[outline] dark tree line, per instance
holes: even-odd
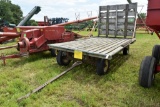
[[[23,13],[19,5],[13,4],[12,4],[11,0],[0,0],[0,16],[1,20],[8,21],[10,23],[16,24],[16,25],[21,21],[23,14]]]

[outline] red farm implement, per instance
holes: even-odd
[[[137,32],[135,33],[148,33],[149,34],[150,32],[152,36],[154,31],[152,30],[154,29],[149,28],[151,27],[146,26],[146,19],[138,18],[137,17],[136,24],[136,28]],[[141,32],[138,32],[139,31]]]
[[[144,87],[148,87],[147,88],[151,87],[155,78],[155,74],[160,72],[160,45],[155,45],[153,48],[152,52],[152,56],[147,56],[143,59],[140,67],[139,76],[139,84]],[[156,33],[159,38],[160,38],[160,19],[159,21],[160,17],[160,13],[159,15],[160,11],[160,0],[148,0],[148,7],[147,14],[146,25],[153,29],[155,33]]]
[[[5,63],[5,59],[11,58],[15,58],[19,57],[33,53],[39,52],[47,50],[50,50],[53,57],[54,55],[55,57],[55,53],[53,49],[49,49],[48,45],[47,44],[57,43],[69,41],[75,40],[77,38],[82,37],[76,33],[70,31],[66,31],[64,27],[66,25],[74,23],[78,23],[94,19],[98,18],[96,17],[90,17],[92,18],[87,18],[82,20],[78,20],[70,22],[63,23],[55,25],[49,26],[20,26],[16,27],[17,31],[15,32],[4,32],[0,33],[0,36],[7,35],[9,35],[10,38],[18,36],[20,37],[19,41],[17,44],[17,49],[19,52],[19,54],[6,56],[2,55],[0,58],[0,59],[4,60],[4,65]],[[8,47],[3,47],[0,49],[8,49]]]

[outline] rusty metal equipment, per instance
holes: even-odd
[[[19,42],[17,44],[17,49],[19,52],[19,54],[6,56],[3,55],[0,59],[3,59],[5,65],[5,59],[12,58],[19,56],[19,57],[33,53],[39,52],[47,50],[50,50],[53,57],[54,55],[55,57],[55,53],[53,49],[49,49],[48,45],[47,44],[57,43],[69,41],[75,40],[77,38],[82,37],[78,34],[70,31],[66,31],[64,27],[64,25],[66,25],[74,23],[78,23],[94,19],[98,18],[96,17],[92,17],[90,18],[85,18],[87,19],[73,21],[59,24],[50,26],[20,26],[16,27],[17,31],[17,33],[9,33],[8,35],[12,34],[14,36],[12,37],[19,36],[20,36]],[[1,37],[4,33],[5,35],[8,33],[4,32],[0,34]],[[4,50],[4,47],[3,48]]]
[[[44,16],[44,21],[37,21],[39,27],[40,26],[49,26],[62,23],[67,22],[68,22],[69,19],[67,18],[59,17],[53,18],[49,18],[46,16]]]
[[[154,31],[150,28],[151,27],[146,26],[145,22],[146,24],[146,19],[137,18],[136,23],[136,29],[142,31],[144,32],[142,33],[149,33],[147,34],[151,33],[152,36]]]
[[[139,84],[143,87],[144,87],[148,88],[152,86],[155,78],[155,74],[159,73],[160,71],[160,45],[155,45],[152,50],[152,55],[150,56],[146,56],[142,61],[139,72]],[[147,17],[146,22],[147,26],[151,27],[160,39],[160,19],[159,21],[160,17],[160,13],[159,15],[160,11],[160,0],[148,0],[148,4]]]
[[[54,49],[58,51],[56,58],[59,65],[64,66],[68,65],[71,61],[72,60],[81,60],[84,62],[94,63],[97,66],[96,71],[98,75],[102,75],[108,72],[109,70],[109,61],[113,58],[111,57],[122,50],[124,55],[127,55],[129,51],[129,45],[134,42],[135,42],[136,38],[135,37],[136,21],[137,7],[137,3],[133,3],[131,4],[118,5],[100,6],[99,9],[99,17],[98,26],[99,24],[98,31],[98,37],[91,37],[75,40],[77,41],[65,42],[66,43],[49,44],[50,49]]]

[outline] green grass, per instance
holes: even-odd
[[[157,73],[154,86],[149,89],[146,89],[139,86],[138,81],[138,76],[140,64],[144,56],[151,55],[152,47],[160,42],[156,35],[152,36],[148,34],[137,34],[137,40],[134,44],[130,45],[130,54],[126,56],[123,56],[122,53],[119,53],[112,58],[110,65],[110,72],[106,75],[102,76],[98,76],[95,71],[96,67],[87,64],[83,64],[75,68],[61,78],[54,82],[50,84],[39,92],[30,96],[30,97],[18,103],[17,98],[21,97],[48,80],[53,77],[57,75],[68,68],[69,66],[65,67],[59,66],[56,61],[56,59],[51,57],[49,52],[44,52],[32,55],[19,59],[9,59],[6,66],[0,65],[0,107],[16,107],[20,106],[33,107],[104,107],[108,106],[117,107],[160,107],[160,75]],[[18,52],[14,49],[10,49],[8,50],[0,51],[0,53],[12,54]],[[10,43],[6,45],[14,44]]]

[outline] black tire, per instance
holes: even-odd
[[[152,50],[152,56],[156,59],[156,63],[159,63],[160,59],[160,45],[155,45]]]
[[[143,60],[140,67],[139,74],[139,84],[143,87],[148,88],[152,86],[155,76],[155,72],[154,74],[156,65],[156,59],[154,57],[150,56],[146,56]]]
[[[98,75],[103,75],[107,73],[108,73],[109,69],[109,61],[104,59],[98,59],[97,62],[97,70],[96,71]]]
[[[52,57],[56,57],[56,53],[54,49],[50,49],[51,55]]]
[[[151,32],[151,35],[155,34],[153,33],[155,32]]]
[[[128,55],[129,53],[129,46],[128,46],[124,48],[123,51],[123,55]]]
[[[71,61],[68,57],[66,53],[67,52],[59,51],[56,58],[58,64],[64,66],[70,65],[69,64]]]

